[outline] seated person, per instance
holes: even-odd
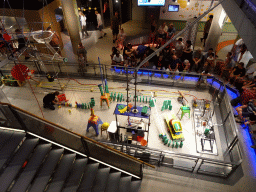
[[[243,105],[241,106],[236,108],[236,110],[238,114],[238,118],[236,118],[236,122],[240,123],[245,119],[243,118],[254,116],[256,112],[256,99],[252,99],[254,100],[250,100],[247,105]]]
[[[59,95],[59,93],[57,90],[56,92],[47,94],[43,99],[43,104],[44,108],[48,108],[52,110],[55,110],[55,107],[53,105],[58,103],[58,99],[55,97]]]
[[[143,57],[146,52],[147,47],[143,45],[139,45],[137,48],[136,53],[136,57],[139,58]]]
[[[168,67],[170,71],[174,71],[174,72],[178,70],[179,63],[180,65],[182,63],[180,59],[175,55],[172,55],[172,59],[169,63],[169,66]]]
[[[185,73],[189,71],[190,67],[190,63],[189,60],[185,60],[184,63],[184,67],[183,71],[184,73],[179,76],[181,77],[177,80],[181,80],[184,81]]]
[[[22,53],[26,46],[26,44],[27,38],[25,37],[24,36],[21,31],[20,29],[16,29],[15,32],[17,36],[18,44],[18,48],[19,49],[15,50],[21,53]],[[24,51],[25,59],[26,60],[30,58],[28,53],[26,52],[28,51]]]
[[[189,61],[190,65],[190,67],[189,72],[190,72],[193,66],[193,62],[192,58],[193,50],[192,42],[189,40],[186,41],[185,49],[183,50],[182,61],[187,60]]]
[[[207,81],[207,76],[212,76],[211,73],[210,75],[208,70],[204,70],[201,74],[201,76],[200,76],[196,85],[196,86],[200,86],[201,83],[205,83],[206,85]]]
[[[175,45],[175,49],[177,57],[180,58],[182,57],[182,54],[185,47],[184,43],[181,41],[183,41],[182,38],[179,38],[176,43]]]
[[[203,58],[202,49],[200,46],[193,54],[192,58],[194,62],[195,71],[198,72],[201,67],[201,65]]]
[[[158,31],[159,35],[158,33],[159,46],[160,48],[163,39],[166,39],[167,31],[168,31],[168,27],[167,27],[165,22],[159,27]]]
[[[210,53],[206,60],[213,69],[215,65],[215,60],[214,53]]]
[[[160,55],[158,59],[157,66],[156,68],[159,70],[160,70],[164,69],[165,65],[163,58],[163,55]]]
[[[134,54],[134,49],[133,51],[131,43],[128,43],[127,46],[124,47],[123,53],[124,59],[130,59],[133,54]]]
[[[121,55],[119,51],[117,51],[116,56],[115,54],[112,61],[113,63],[113,65],[119,65],[123,66],[124,62],[123,56]]]
[[[235,67],[234,68],[230,75],[230,84],[234,84],[235,81],[239,78],[245,76],[245,73],[246,71],[244,67],[244,63],[240,62],[242,63],[237,64],[239,65]]]
[[[170,23],[169,26],[167,33],[168,33],[168,37],[170,38],[175,34],[176,30],[174,27],[173,23]]]
[[[226,75],[229,75],[229,73],[233,68],[232,58],[232,54],[233,53],[229,52],[228,53],[224,62],[224,63],[219,64],[220,66],[217,65],[218,68],[219,66],[219,73],[221,77],[230,78]]]
[[[111,59],[112,60],[117,51],[118,51],[116,47],[112,47],[112,54],[110,55]]]

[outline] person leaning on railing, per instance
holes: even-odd
[[[117,52],[114,56],[112,61],[113,63],[113,65],[118,65],[123,66],[124,65],[124,61],[123,57],[118,50]]]

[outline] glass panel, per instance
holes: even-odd
[[[97,144],[90,141],[86,141],[87,144],[90,152],[90,156],[101,161],[111,165],[119,168],[130,173],[135,175],[140,176],[140,166],[141,164],[121,155],[102,146]]]
[[[23,129],[20,124],[19,122],[10,109],[7,105],[0,105],[0,126],[4,127],[20,129]]]
[[[239,147],[238,142],[237,142],[235,146],[233,148],[231,152],[232,159],[234,163],[240,163],[240,161],[242,158]]]
[[[33,133],[52,141],[58,143],[75,150],[84,154],[86,154],[81,140],[79,136],[76,135],[57,127],[53,125],[47,123],[28,115],[16,110],[18,114],[21,118],[29,132]]]
[[[210,162],[204,161],[203,161],[199,170],[198,169],[198,173],[203,173],[212,175],[212,174],[220,176],[227,176],[232,170],[232,166],[228,164],[227,165],[223,164],[215,164]]]
[[[166,155],[165,156],[163,160],[163,166],[165,166],[181,169],[192,171],[196,164],[197,160],[196,158],[191,158],[181,157],[173,155],[168,155],[170,154]]]
[[[224,128],[226,129],[227,142],[229,146],[233,140],[234,139],[236,135],[235,128],[236,125],[234,125],[233,120],[233,116],[230,114],[228,118],[224,124]]]

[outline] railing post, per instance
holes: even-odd
[[[90,157],[90,153],[89,148],[86,141],[85,141],[83,137],[81,137],[81,141],[84,148],[85,152],[88,157]]]
[[[8,107],[15,117],[20,124],[23,129],[27,132],[28,130],[25,124],[22,119],[14,109],[13,110],[11,106],[8,106]]]

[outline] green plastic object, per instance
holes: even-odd
[[[204,132],[205,135],[208,135],[210,131],[210,129],[206,128]]]
[[[177,123],[175,123],[174,126],[174,128],[176,132],[181,130],[181,128],[179,124]]]
[[[109,93],[107,80],[105,78],[105,92],[108,93]]]
[[[144,104],[144,95],[143,97],[143,101],[142,101]]]
[[[145,102],[147,103],[147,96]]]
[[[136,101],[138,102],[138,97],[137,95]]]
[[[125,108],[125,106],[123,105],[118,105],[118,109],[120,110],[121,108],[121,110]]]
[[[166,107],[162,106],[161,110],[162,112],[165,108]]]
[[[81,108],[84,109],[85,107],[83,102]]]
[[[171,144],[171,140],[169,140],[168,144],[168,148]]]
[[[159,134],[159,138],[162,138],[163,136],[163,134]]]
[[[179,146],[179,143],[177,141],[175,147],[176,148],[180,147]]]
[[[121,94],[120,97],[120,103],[123,99],[123,94]]]
[[[171,100],[168,100],[168,106],[172,105],[171,104]]]
[[[169,105],[169,110],[172,110],[172,105]]]
[[[113,99],[113,92],[111,92],[110,98]]]
[[[184,147],[183,146],[183,141],[181,141],[180,144],[180,148]]]
[[[151,107],[155,107],[153,100],[153,99],[149,101],[149,106]]]
[[[91,98],[90,106],[92,109],[95,105],[95,101],[94,98]]]
[[[142,108],[141,115],[146,115],[148,110],[148,108],[149,107],[145,106]]]
[[[141,95],[140,97],[140,103],[141,101]]]
[[[168,101],[166,100],[164,105],[166,110],[167,108],[168,110]]]
[[[175,141],[173,141],[172,146],[173,149],[175,145]]]
[[[85,109],[87,109],[87,106],[85,102],[84,110]]]
[[[100,90],[101,94],[102,97],[104,94],[102,87],[102,84],[99,84],[98,86]]]

